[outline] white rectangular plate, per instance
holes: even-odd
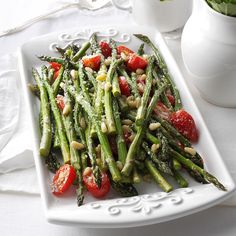
[[[24,44],[19,51],[19,66],[26,100],[31,121],[31,128],[33,136],[34,150],[34,155],[43,204],[47,220],[52,223],[63,224],[74,224],[84,227],[128,227],[146,225],[166,221],[194,213],[212,206],[224,200],[231,195],[235,188],[235,184],[230,176],[220,155],[188,89],[181,73],[176,63],[168,49],[160,33],[151,28],[116,26],[114,27],[103,27],[97,28],[89,27],[70,30],[60,33],[55,33],[34,39]],[[33,81],[31,73],[33,67],[38,67],[43,64],[35,55],[57,55],[54,47],[58,45],[63,47],[70,43],[80,43],[88,39],[92,32],[98,32],[99,39],[108,39],[110,37],[136,51],[141,42],[133,36],[133,33],[141,33],[149,36],[160,49],[167,64],[170,72],[179,89],[183,102],[185,108],[194,118],[200,134],[200,138],[196,148],[203,157],[205,162],[205,168],[214,175],[227,187],[228,191],[224,192],[219,190],[211,184],[202,185],[190,180],[190,188],[178,189],[170,193],[165,193],[156,185],[146,183],[139,187],[140,196],[128,198],[118,198],[112,191],[107,199],[98,200],[86,195],[85,203],[82,207],[77,207],[75,197],[72,193],[73,190],[62,197],[56,197],[51,194],[49,183],[51,182],[51,176],[46,168],[42,159],[39,155],[39,149],[40,137],[38,123],[38,114],[39,112],[37,98],[31,94],[26,85]]]

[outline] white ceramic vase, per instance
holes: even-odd
[[[205,0],[195,0],[193,12],[185,26],[183,31],[181,44],[184,63],[187,69],[191,75],[190,78],[200,93],[203,98],[212,103],[220,106],[231,107],[236,107],[236,17],[230,17],[219,13],[214,10],[207,4]]]

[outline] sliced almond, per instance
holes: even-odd
[[[149,129],[152,131],[156,130],[162,125],[158,122],[154,123],[150,123],[149,125]]]
[[[71,106],[68,104],[66,104],[64,108],[62,113],[63,113],[64,116],[67,116],[71,111]]]
[[[184,150],[185,152],[191,154],[193,156],[197,155],[196,154],[196,150],[193,148],[189,147],[185,147]]]
[[[120,161],[116,161],[116,164],[119,170],[121,171],[123,169],[123,165]]]
[[[112,60],[111,61],[111,57],[108,57],[107,60],[106,58],[104,62],[106,66],[109,66],[110,65]]]
[[[129,60],[128,59],[128,58],[124,52],[121,52],[121,58],[125,61]]]
[[[134,122],[129,119],[124,119],[122,120],[121,121],[122,125],[132,125],[133,123]]]
[[[159,150],[160,144],[154,144],[151,146],[151,150],[153,153],[157,153],[158,148]]]
[[[78,72],[77,71],[73,69],[73,70],[70,71],[70,76],[71,74],[72,79],[74,79],[74,80],[78,78]]]
[[[91,73],[93,73],[93,69],[89,67],[85,67],[85,70]]]
[[[107,133],[108,130],[105,122],[103,120],[101,123],[101,130],[103,133]]]
[[[85,145],[76,141],[73,141],[70,143],[71,147],[75,148],[73,149],[81,150],[85,148]]]
[[[136,71],[137,76],[138,75],[141,75],[145,73],[146,72],[142,69],[138,68]]]

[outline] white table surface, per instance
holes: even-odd
[[[0,236],[29,235],[39,236],[44,235],[71,235],[88,236],[92,235],[103,236],[130,235],[128,236],[155,235],[173,235],[178,236],[183,235],[200,236],[236,236],[236,208],[219,206],[212,208],[190,216],[185,217],[169,222],[143,227],[123,229],[82,229],[75,227],[53,225],[46,222],[41,204],[40,197],[36,195],[18,195],[14,193],[0,193]],[[112,9],[103,10],[95,14],[90,15],[86,12],[80,12],[76,9],[73,9],[44,20],[32,26],[28,29],[20,33],[5,37],[0,39],[0,55],[8,53],[14,53],[21,44],[30,38],[55,31],[83,25],[99,25],[112,24],[133,23],[128,13]],[[226,162],[231,156],[236,154],[236,148],[232,144],[232,136],[235,141],[236,127],[235,123],[236,117],[236,110],[220,108],[214,106],[202,100],[196,90],[189,84],[190,89],[199,108],[220,151]],[[15,0],[9,1],[2,1],[0,6],[0,30],[4,29],[32,16],[37,12],[41,12],[50,7],[58,6],[58,2],[52,0],[37,1],[23,0],[19,1]],[[181,55],[180,46],[180,40],[168,41],[168,44],[183,73],[186,80],[188,79],[188,75],[184,68]],[[234,167],[229,165],[228,167],[232,172]],[[216,126],[216,120],[220,126]],[[228,125],[223,126],[224,122]]]

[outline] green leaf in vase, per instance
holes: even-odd
[[[236,16],[236,0],[206,0],[209,5],[215,10],[218,12],[228,16]]]

